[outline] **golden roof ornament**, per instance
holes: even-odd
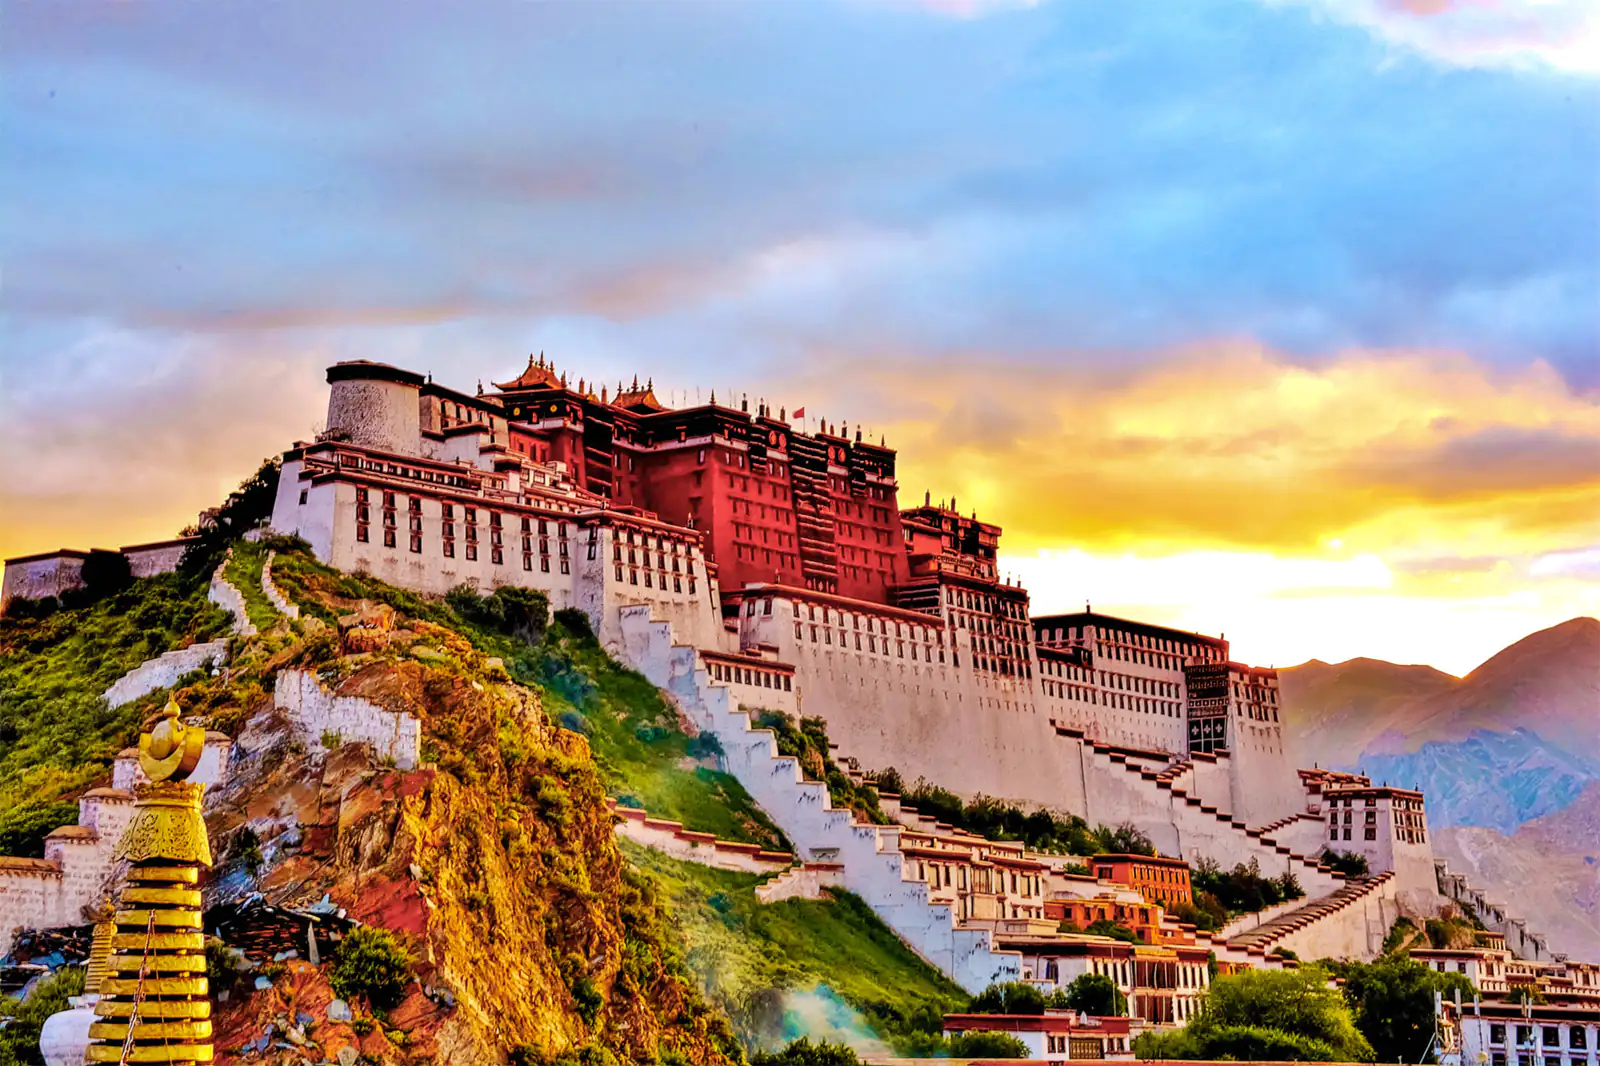
[[[141,733],[138,744],[140,768],[151,781],[185,780],[198,766],[205,742],[205,730],[185,725],[181,720],[181,710],[174,700],[169,700],[150,729]]]

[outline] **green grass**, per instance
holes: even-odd
[[[226,565],[225,577],[241,592],[249,621],[261,631],[266,631],[278,623],[280,616],[267,597],[262,586],[261,577],[268,549],[261,544],[242,541],[235,543],[232,556]]]
[[[175,573],[140,580],[87,606],[56,611],[40,619],[13,614],[0,620],[0,820],[10,816],[20,825],[27,813],[16,809],[48,804],[106,774],[114,753],[133,742],[141,719],[158,696],[153,695],[114,710],[107,707],[101,694],[119,677],[144,660],[189,643],[215,639],[229,632],[230,615],[206,601],[207,581],[204,575]]]
[[[494,613],[475,609],[484,602],[456,594],[443,598],[422,596],[386,584],[367,575],[339,573],[321,564],[294,543],[268,540],[256,548],[277,547],[273,574],[280,591],[305,612],[333,624],[340,612],[327,598],[384,602],[403,615],[439,624],[462,635],[484,654],[500,657],[514,680],[540,690],[547,715],[559,725],[586,735],[612,795],[649,811],[652,816],[681,821],[688,829],[787,851],[790,844],[734,777],[713,769],[715,749],[684,733],[673,709],[653,683],[613,661],[588,633],[557,620],[539,626],[539,632],[505,632],[486,622]]]
[[[837,997],[863,1016],[862,1023],[881,1039],[902,1050],[926,1040],[944,1012],[963,1008],[968,998],[959,987],[919,958],[855,896],[842,892],[827,900],[788,900],[769,905],[758,902],[753,891],[764,876],[719,870],[670,858],[624,841],[622,846],[629,860],[652,881],[656,894],[682,933],[688,964],[711,999],[726,1011],[748,1046],[772,1045],[800,1035],[786,1015],[797,993],[817,993],[806,1001]]]

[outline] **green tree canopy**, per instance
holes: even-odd
[[[1111,979],[1105,975],[1085,973],[1077,977],[1068,987],[1062,997],[1063,1005],[1068,1009],[1098,1017],[1127,1015],[1127,999]]]
[[[1372,1062],[1373,1047],[1357,1028],[1351,1010],[1340,992],[1328,986],[1328,973],[1316,965],[1282,971],[1253,970],[1216,979],[1204,995],[1201,1012],[1182,1033],[1141,1035],[1133,1047],[1139,1058]]]
[[[1409,1063],[1432,1061],[1430,1052],[1435,1022],[1434,997],[1435,991],[1450,999],[1458,988],[1468,1000],[1475,991],[1463,974],[1437,973],[1409,958],[1389,956],[1368,964],[1354,962],[1343,967],[1344,995],[1354,1013],[1357,1027],[1370,1043],[1378,1061],[1386,1062],[1398,1059]]]
[[[1043,993],[1031,985],[1021,982],[1005,982],[991,985],[972,1000],[968,1009],[972,1013],[995,1014],[1037,1015],[1043,1014],[1046,1008],[1046,1001]]]

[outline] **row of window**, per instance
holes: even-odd
[[[796,641],[808,639],[813,644],[820,643],[831,646],[836,643],[834,639],[835,631],[827,626],[808,625],[798,621],[794,623]],[[910,648],[910,658],[930,663],[934,662],[935,645],[897,639],[894,643],[897,657],[906,658],[906,648]],[[888,655],[890,651],[890,639],[870,632],[865,636],[865,644],[861,632],[854,632],[854,651]],[[851,634],[839,630],[837,645],[842,648],[849,649],[848,639]],[[941,642],[937,647],[937,662],[945,663],[945,650]],[[953,665],[959,666],[959,657],[952,652]]]
[[[614,577],[619,584],[626,579],[630,585],[659,589],[666,592],[668,586],[668,573],[658,573],[647,567],[642,570],[637,567],[625,567],[620,564],[614,564]],[[682,594],[685,590],[685,578],[678,574],[671,574],[672,592]],[[694,596],[697,591],[697,580],[690,575],[687,579],[687,593]],[[642,583],[640,579],[641,571],[643,576]]]
[[[1522,1049],[1529,1049],[1535,1046],[1535,1038],[1537,1034],[1539,1044],[1545,1048],[1560,1048],[1564,1046],[1574,1050],[1588,1050],[1591,1042],[1584,1025],[1559,1026],[1549,1025],[1539,1026],[1520,1024],[1514,1027],[1515,1047]],[[1490,1023],[1489,1028],[1489,1043],[1497,1045],[1506,1045],[1509,1026],[1501,1023]],[[1567,1035],[1567,1042],[1563,1044],[1562,1035],[1564,1029]]]
[[[735,666],[713,661],[707,664],[708,671],[713,679],[727,683],[738,684],[786,691],[792,691],[792,675],[740,666]]]

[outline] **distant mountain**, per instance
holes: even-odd
[[[1531,928],[1551,936],[1558,950],[1585,961],[1600,959],[1600,783],[1594,783],[1563,810],[1526,823],[1511,836],[1487,828],[1457,827],[1433,831],[1434,854],[1448,861],[1451,869],[1529,922]]]
[[[1422,788],[1428,793],[1430,823],[1436,828],[1459,825],[1490,827],[1511,834],[1523,823],[1571,805],[1591,782],[1600,781],[1600,619],[1579,618],[1525,637],[1460,679],[1425,666],[1402,666],[1368,658],[1332,665],[1317,661],[1280,671],[1286,742],[1301,764],[1361,770],[1380,780]]]

